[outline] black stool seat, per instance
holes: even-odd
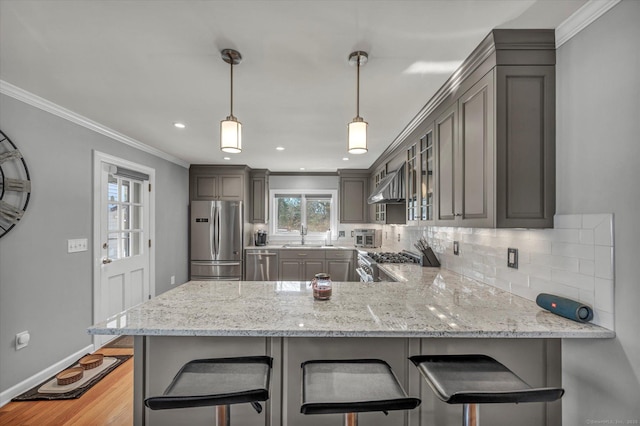
[[[243,403],[251,403],[259,413],[262,409],[258,401],[266,401],[269,397],[269,386],[272,358],[267,356],[252,356],[246,357],[206,359],[193,360],[184,365],[177,374],[162,396],[155,396],[145,399],[145,405],[153,410],[208,406],[216,406]]]
[[[308,414],[351,413],[378,411],[404,410],[413,409],[421,403],[420,399],[408,397],[389,365],[384,361],[376,359],[355,359],[351,360],[315,360],[302,363],[303,376],[302,381],[302,400],[301,413]]]
[[[563,388],[532,388],[504,365],[487,355],[421,355],[409,357],[435,393],[441,400],[451,404],[517,403],[532,402],[550,402],[561,398],[564,392]]]

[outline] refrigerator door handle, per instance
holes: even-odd
[[[209,227],[210,255],[210,259],[215,259],[214,234],[215,236],[215,204],[212,203],[210,207],[210,218],[214,219],[213,220],[212,222],[209,222]]]
[[[217,217],[216,225],[216,229],[215,233],[216,237],[216,259],[218,259],[220,255],[219,251],[220,251],[221,238],[220,233],[221,211],[221,207],[219,203],[217,203],[216,212],[216,219]]]

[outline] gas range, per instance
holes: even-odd
[[[419,255],[407,251],[403,251],[399,253],[391,252],[370,252],[358,250],[357,268],[356,272],[360,277],[360,281],[365,282],[378,282],[383,280],[384,273],[379,269],[378,264],[389,263],[411,263],[420,264],[421,260]],[[389,281],[388,277],[386,277],[385,281]]]

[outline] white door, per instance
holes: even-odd
[[[100,322],[150,298],[153,293],[151,286],[152,219],[151,187],[152,169],[101,154],[96,152],[94,183],[94,237],[95,268],[94,279],[94,322]],[[98,348],[112,338],[108,336],[96,336],[94,343]]]

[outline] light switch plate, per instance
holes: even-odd
[[[508,248],[508,267],[518,269],[518,249],[516,248]]]
[[[85,237],[81,239],[69,239],[68,242],[68,253],[80,252],[87,251],[88,249],[88,241]]]

